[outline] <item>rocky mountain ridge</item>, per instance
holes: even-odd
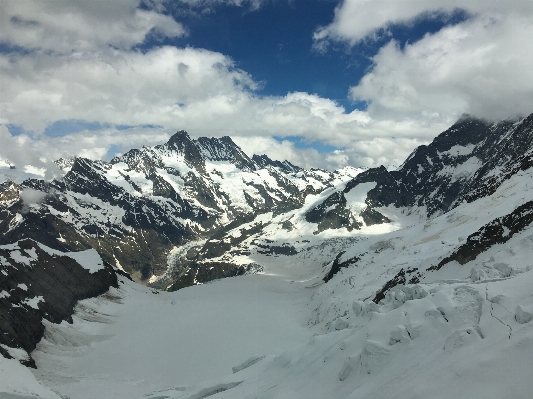
[[[26,180],[21,185],[8,181],[1,183],[2,197],[13,199],[2,202],[0,224],[1,230],[0,243],[12,243],[28,236],[55,249],[69,251],[96,248],[106,262],[126,270],[135,280],[146,282],[152,277],[166,272],[168,255],[172,249],[188,242],[205,239],[229,225],[238,224],[274,208],[278,212],[299,207],[308,193],[319,192],[359,172],[353,168],[338,172],[305,171],[287,162],[272,161],[266,156],[249,157],[228,137],[191,139],[186,132],[180,131],[171,137],[167,144],[130,151],[108,162],[77,158],[71,161],[62,160],[58,163],[66,172],[64,179],[47,182],[40,180]],[[17,195],[25,190],[42,195],[40,201],[28,206]],[[221,271],[220,273],[235,274],[237,270]]]
[[[460,341],[467,335],[476,339],[485,337],[481,316],[490,302],[490,315],[510,329],[531,321],[523,292],[511,299],[485,300],[476,287],[482,283],[496,298],[500,282],[526,275],[533,267],[527,262],[531,252],[533,212],[532,179],[533,115],[520,120],[491,123],[465,116],[427,146],[418,147],[396,172],[381,167],[367,170],[347,169],[334,172],[301,169],[287,162],[272,161],[265,156],[248,157],[229,138],[192,140],[185,132],[178,132],[165,145],[130,151],[108,163],[78,158],[59,162],[67,172],[64,179],[55,181],[27,180],[21,184],[5,180],[0,187],[0,325],[4,333],[0,353],[34,366],[31,353],[43,335],[46,322],[68,321],[77,300],[102,293],[126,278],[119,270],[126,270],[134,279],[155,288],[175,290],[221,278],[253,273],[276,275],[290,271],[292,281],[304,283],[313,291],[308,325],[325,333],[374,324],[372,314],[383,314],[383,321],[411,300],[431,307],[432,296],[450,291],[453,305],[439,305],[420,314],[437,319],[456,320],[444,329]],[[356,360],[397,350],[369,344],[359,357],[355,356],[343,366],[338,379],[344,381],[361,369]],[[411,342],[425,327],[404,322],[391,335],[391,345]],[[79,251],[92,253],[97,270],[89,270]],[[505,306],[505,315],[495,313],[498,305]]]
[[[319,239],[326,234],[358,240],[373,228],[377,230],[396,229],[395,225],[406,215],[414,214],[417,223],[423,223],[427,220],[449,212],[463,203],[471,203],[494,194],[502,184],[530,168],[533,151],[531,144],[533,137],[533,115],[518,121],[505,121],[490,123],[464,115],[456,124],[435,138],[429,145],[418,147],[398,170],[388,171],[383,167],[367,169],[349,181],[310,197],[301,208],[267,218],[261,216],[250,222],[228,232],[226,236],[214,237],[207,241],[201,254],[200,264],[207,265],[223,261],[229,264],[255,262],[253,254],[269,253],[273,255],[286,253],[292,255],[307,253],[315,243],[303,244],[296,239],[311,231],[321,245],[327,245],[328,239]],[[325,281],[331,279],[331,271],[354,264],[361,256],[340,262],[341,255],[334,254],[330,259],[335,259],[326,276]],[[411,267],[405,278],[405,270],[393,278],[396,283],[410,281],[415,284],[423,272]],[[513,226],[529,226],[526,209],[528,205],[523,203],[524,212],[515,211]],[[383,289],[376,293],[375,300],[379,301],[388,289],[394,287],[394,282],[385,282]],[[219,252],[207,251],[209,247],[216,247]],[[458,254],[466,250],[457,246]],[[511,231],[515,232],[518,227],[512,227]],[[525,219],[517,222],[516,217]],[[225,244],[229,249],[223,250]]]
[[[7,358],[15,358],[30,366],[35,366],[31,353],[44,334],[46,322],[58,323],[70,319],[78,300],[103,294],[126,276],[148,285],[158,275],[166,277],[157,285],[162,288],[179,280],[181,286],[257,271],[254,267],[223,264],[197,276],[195,281],[190,281],[187,269],[175,268],[176,249],[190,246],[194,254],[194,244],[271,209],[283,210],[298,207],[308,193],[318,192],[357,173],[354,168],[339,172],[305,171],[287,162],[273,161],[266,156],[249,157],[228,137],[191,139],[185,131],[174,134],[165,145],[132,150],[108,162],[80,158],[58,160],[57,165],[66,172],[64,178],[48,182],[36,179],[15,180],[8,177],[15,172],[12,168],[0,184],[0,324],[1,332],[0,353]],[[103,268],[89,274],[77,254],[92,253],[92,260]]]

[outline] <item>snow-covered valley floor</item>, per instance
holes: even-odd
[[[169,293],[155,291],[127,281],[104,296],[79,302],[73,325],[48,325],[46,337],[33,354],[40,369],[33,372],[39,382],[68,399],[98,398],[199,399],[212,396],[218,398],[403,398],[503,398],[524,399],[532,397],[533,329],[527,315],[533,303],[533,270],[527,267],[528,258],[511,253],[528,252],[533,231],[529,229],[515,237],[507,248],[493,248],[486,256],[498,258],[506,255],[516,268],[510,276],[473,281],[468,277],[463,280],[442,280],[409,286],[415,291],[397,289],[379,305],[356,301],[361,307],[354,306],[348,314],[328,326],[323,323],[331,314],[342,310],[342,303],[352,296],[354,288],[336,283],[337,299],[328,309],[324,297],[327,285],[317,286],[311,281],[297,282],[284,275],[255,275],[226,279]],[[327,317],[315,326],[309,324],[311,310],[316,301],[323,302]],[[338,281],[349,279],[351,272],[347,271]],[[33,396],[5,396],[10,399]]]
[[[303,285],[264,275],[254,275],[223,280],[170,293],[157,291],[126,281],[119,290],[112,289],[108,295],[83,301],[78,305],[74,324],[48,325],[46,339],[42,340],[34,354],[39,368],[35,373],[36,377],[55,391],[74,399],[95,398],[141,398],[156,391],[169,390],[177,393],[203,382],[220,378],[232,373],[232,368],[251,358],[282,353],[298,343],[307,341],[312,333],[305,327],[305,316],[302,311],[310,293]]]

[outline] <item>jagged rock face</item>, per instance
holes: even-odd
[[[109,162],[97,161],[81,158],[58,161],[58,165],[67,172],[63,179],[46,182],[39,180],[28,180],[19,185],[1,184],[0,193],[3,199],[0,203],[0,244],[11,243],[29,237],[56,249],[69,251],[96,248],[106,262],[126,270],[137,281],[145,282],[153,276],[162,274],[167,269],[167,255],[172,248],[181,246],[186,242],[207,238],[231,225],[237,225],[267,211],[273,211],[278,214],[300,207],[309,193],[317,193],[332,185],[333,174],[322,171],[304,171],[288,162],[273,161],[265,156],[248,157],[229,137],[191,139],[185,131],[179,131],[163,145],[131,150]],[[29,189],[44,193],[39,203],[28,206],[19,197],[20,192]]]
[[[77,301],[105,293],[111,286],[118,287],[117,276],[111,265],[101,260],[94,250],[75,254],[55,251],[29,239],[25,239],[14,244],[0,246],[0,332],[0,355],[10,358],[9,349],[22,349],[27,355],[21,362],[35,368],[35,364],[30,354],[43,336],[45,328],[42,319],[55,323],[66,321],[72,322],[72,315]]]
[[[379,217],[379,208],[391,206],[408,214],[416,208],[423,209],[427,220],[424,230],[439,216],[445,217],[454,229],[468,220],[464,215],[457,220],[452,211],[461,204],[470,204],[480,200],[490,204],[502,202],[505,196],[497,193],[499,189],[505,192],[518,183],[510,183],[501,189],[509,181],[528,181],[531,172],[533,147],[533,114],[519,122],[505,121],[493,124],[465,116],[449,129],[434,139],[430,145],[418,147],[398,170],[389,172],[383,167],[369,170],[360,174],[347,184],[343,191],[344,195],[368,182],[374,182],[376,186],[367,192],[366,199],[367,208],[362,212],[374,212],[373,217]],[[513,273],[513,268],[505,263],[496,263],[492,272],[486,261],[478,261],[482,254],[498,248],[533,224],[533,202],[522,199],[510,201],[506,213],[489,221],[474,231],[465,230],[466,237],[459,236],[452,244],[443,242],[442,256],[437,257],[429,253],[423,265],[414,262],[395,271],[370,298],[378,305],[396,286],[417,283],[424,280],[431,281],[434,274],[454,264],[471,265],[471,281],[478,281],[489,273],[505,278]],[[363,261],[374,263],[381,249],[374,252],[366,250],[348,259],[343,259],[343,252],[336,258],[324,280],[328,281],[343,268],[349,268]],[[342,204],[342,198],[335,192],[323,202]],[[322,204],[308,213],[307,217],[314,215]],[[429,240],[438,239],[434,234]],[[420,245],[427,241],[420,241],[415,244]],[[333,201],[336,195],[340,199]]]
[[[506,180],[515,174],[532,166],[533,115],[518,122],[504,121],[494,124],[467,116],[463,117],[449,129],[438,136],[428,145],[418,147],[397,171],[389,171],[382,166],[365,171],[346,184],[342,192],[335,192],[322,203],[309,211],[306,216],[308,221],[318,223],[318,231],[345,227],[358,229],[363,225],[389,223],[390,219],[381,214],[376,208],[391,206],[398,208],[407,207],[415,207],[424,208],[427,216],[447,212],[463,202],[470,202],[493,193]],[[367,192],[365,201],[366,207],[355,214],[346,207],[346,197],[361,184],[375,182],[374,187]]]
[[[346,207],[347,202],[342,192],[335,192],[324,201],[311,210],[306,215],[306,220],[309,222],[318,224],[316,233],[319,233],[327,229],[336,229],[344,227],[350,231],[361,227],[361,223],[357,221]]]
[[[112,189],[99,191],[92,188],[95,198],[86,192],[83,187],[77,192],[73,190],[60,191],[64,182],[55,182],[45,185],[37,181],[26,181],[26,187],[12,185],[12,190],[18,193],[31,187],[50,193],[39,205],[33,205],[26,211],[22,199],[3,204],[0,225],[3,233],[0,239],[0,243],[5,244],[14,242],[24,238],[31,238],[54,249],[73,251],[95,248],[107,262],[119,266],[123,264],[128,265],[128,270],[140,281],[144,275],[157,271],[157,265],[164,269],[166,262],[165,252],[174,245],[183,242],[193,234],[184,228],[168,210],[180,211],[170,207],[175,203],[169,203],[166,213],[142,197],[125,199],[126,193],[116,190],[121,195],[114,198]],[[85,181],[75,170],[68,173],[76,174],[76,178]],[[77,187],[70,182],[71,189]],[[175,241],[170,241],[167,237],[172,237]],[[95,186],[100,181],[96,179]]]
[[[367,172],[373,173],[377,186],[368,193],[367,203],[373,207],[393,205],[397,207],[406,206],[426,207],[428,215],[447,212],[464,201],[470,202],[493,193],[507,178],[532,166],[532,150],[530,144],[533,138],[533,114],[519,122],[504,121],[494,124],[490,124],[484,121],[465,116],[449,129],[437,137],[427,146],[419,146],[398,170],[389,172],[385,170]],[[367,177],[362,174],[347,185],[346,190],[354,187]]]
[[[256,164],[262,167],[273,166],[277,167],[283,170],[288,173],[301,171],[301,168],[292,164],[288,161],[276,161],[272,160],[266,155],[259,155],[255,154],[252,159]]]
[[[454,253],[445,258],[436,265],[427,269],[429,270],[439,270],[449,262],[456,261],[461,264],[465,264],[476,259],[478,255],[497,244],[503,244],[508,241],[515,235],[533,223],[533,202],[530,201],[518,207],[510,213],[502,217],[493,220],[472,234],[469,235],[465,243],[460,246]]]
[[[318,239],[323,232],[340,230],[358,235],[360,229],[382,225],[391,225],[395,222],[393,214],[416,215],[417,223],[448,213],[459,205],[491,196],[502,184],[531,167],[533,115],[518,122],[505,121],[493,124],[465,116],[428,145],[417,148],[398,171],[389,171],[383,167],[366,170],[350,180],[327,190],[307,207],[300,207],[296,213],[290,209],[281,214],[272,213],[272,220],[252,220],[245,225],[228,227],[223,233],[207,241],[199,251],[195,262],[207,268],[223,260],[227,266],[243,264],[248,256],[253,261],[254,254],[295,256],[299,250],[290,251],[292,242],[274,238],[286,236],[282,231],[290,232],[294,237],[311,226]],[[501,244],[531,224],[531,205],[527,202],[504,217],[500,217],[468,236],[465,243],[456,242],[450,253],[422,266],[405,266],[395,271],[371,297],[378,304],[391,289],[400,284],[415,284],[454,260],[462,264],[470,262],[483,252],[497,244]],[[371,251],[367,249],[355,253],[348,259],[335,258],[324,278],[327,283],[341,270],[356,265],[358,261],[369,262],[384,248],[379,247]]]
[[[235,165],[239,169],[248,172],[252,172],[262,168],[251,159],[234,143],[230,137],[225,136],[219,139],[215,138],[202,137],[197,140],[197,144],[201,152],[205,158],[211,161],[227,161]]]
[[[179,266],[170,271],[171,279],[167,275],[152,286],[174,290],[195,283],[203,283],[215,278],[234,276],[244,273],[255,273],[262,270],[262,266],[253,261],[247,260],[248,255],[257,254],[268,256],[295,256],[299,251],[289,242],[277,243],[268,239],[264,229],[281,229],[285,231],[298,230],[299,226],[294,225],[290,220],[294,217],[299,218],[305,203],[309,196],[318,198],[327,186],[329,190],[336,190],[360,171],[354,168],[333,172],[329,172],[318,170],[303,170],[283,176],[283,174],[275,175],[280,187],[285,187],[285,192],[291,195],[283,201],[277,203],[271,202],[269,212],[256,215],[248,215],[240,219],[235,220],[219,230],[195,248],[194,255],[182,259]],[[299,188],[284,182],[292,180],[299,183]],[[347,224],[357,223],[350,219]]]

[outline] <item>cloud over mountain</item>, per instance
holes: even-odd
[[[302,165],[333,168],[349,164],[367,166],[399,163],[415,146],[425,143],[465,112],[482,117],[502,119],[516,113],[528,115],[533,91],[532,57],[533,11],[528,1],[510,5],[503,2],[408,2],[395,3],[347,1],[340,3],[330,24],[315,31],[315,44],[325,49],[332,42],[348,43],[356,53],[361,51],[360,45],[371,46],[370,57],[372,64],[346,91],[346,97],[360,105],[348,111],[339,101],[305,90],[274,95],[261,94],[267,82],[260,81],[246,70],[238,59],[210,49],[175,45],[175,40],[196,34],[170,11],[187,7],[197,9],[240,5],[245,12],[261,13],[266,4],[262,1],[229,0],[225,1],[187,0],[177,2],[125,0],[109,3],[2,1],[0,42],[6,47],[0,53],[0,78],[2,82],[2,96],[0,100],[0,124],[26,132],[24,149],[37,152],[30,159],[55,156],[105,157],[111,148],[130,140],[144,139],[147,145],[159,143],[178,129],[187,129],[193,137],[230,135],[242,143],[273,144],[263,151],[274,158],[279,148],[283,150],[283,158]],[[413,26],[419,21],[445,20],[458,7],[465,11],[465,19],[459,22],[443,23],[442,29],[405,44],[393,37],[387,43],[382,40],[394,25]],[[101,127],[83,139],[83,134],[66,138],[43,138],[42,133],[57,123],[71,121],[91,123]],[[304,151],[290,143],[289,137],[298,137],[305,143],[323,143],[338,150],[323,156],[311,147]],[[274,136],[289,141],[282,145]]]

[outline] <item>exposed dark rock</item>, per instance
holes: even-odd
[[[111,286],[118,287],[117,277],[111,265],[104,262],[101,269],[92,274],[70,257],[47,253],[34,240],[21,240],[15,245],[0,250],[1,267],[0,280],[0,292],[4,291],[9,294],[0,298],[0,343],[10,347],[23,349],[30,355],[44,334],[43,318],[56,324],[65,321],[72,322],[72,315],[76,304],[79,300],[96,296],[105,293]],[[31,357],[24,363],[35,368],[35,363]],[[20,259],[27,259],[27,263],[21,263]]]
[[[221,138],[212,138],[202,137],[197,140],[197,144],[206,158],[213,161],[228,161],[234,164],[238,168],[244,171],[255,171],[257,167],[253,160],[248,157],[233,141],[230,137],[225,136]]]
[[[397,285],[403,284],[407,283],[406,282],[405,270],[402,268],[393,278],[386,282],[386,283],[382,288],[382,289],[377,292],[375,296],[372,300],[373,302],[378,303],[383,299],[385,298],[385,294],[391,289]]]
[[[285,243],[281,246],[276,246],[257,244],[257,247],[262,249],[263,250],[258,250],[258,253],[264,254],[275,255],[284,255],[289,256],[296,255],[298,252],[295,247],[289,244]]]
[[[360,214],[360,215],[363,219],[364,223],[368,226],[379,224],[388,223],[392,222],[391,221],[390,219],[373,209],[369,207],[366,207]]]
[[[218,279],[239,276],[249,273],[255,273],[261,270],[261,267],[255,264],[241,265],[237,265],[227,262],[210,262],[200,263],[192,262],[186,273],[182,275],[179,279],[168,288],[167,291],[173,291],[193,285],[204,283]]]
[[[497,244],[502,244],[508,241],[515,234],[523,230],[533,223],[533,202],[529,201],[515,209],[513,212],[505,216],[495,219],[468,237],[465,243],[458,248],[453,254],[443,259],[435,266],[428,268],[428,270],[438,270],[449,262],[456,261],[463,265],[477,258],[479,254],[487,250]]]
[[[180,154],[182,154],[186,162],[200,172],[205,174],[205,161],[198,147],[196,142],[192,140],[186,131],[182,130],[174,134],[165,145],[168,149],[177,151]]]
[[[345,227],[349,231],[360,228],[362,224],[356,220],[349,210],[346,207],[346,200],[343,193],[337,191],[332,194],[321,203],[307,212],[305,217],[308,222],[318,224],[316,234],[328,229],[336,229]]]
[[[341,269],[349,266],[354,265],[360,260],[360,257],[354,257],[343,262],[340,262],[340,259],[345,252],[346,251],[343,251],[338,254],[333,262],[331,267],[327,274],[323,277],[323,281],[326,283],[332,279],[334,275],[336,275]]]
[[[290,220],[286,220],[281,224],[283,229],[287,231],[292,231],[294,228],[294,226]]]
[[[288,173],[297,172],[303,169],[299,167],[294,165],[286,160],[282,162],[280,161],[270,159],[267,155],[259,155],[255,154],[257,155],[253,155],[252,159],[260,168],[264,168],[268,166],[271,166],[279,168],[284,171]]]

